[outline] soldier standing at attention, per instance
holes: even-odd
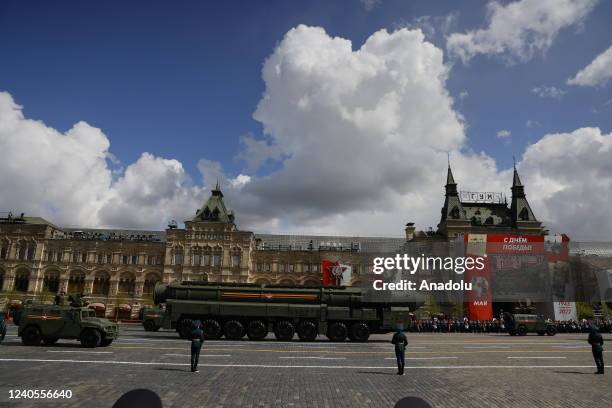
[[[603,339],[602,335],[598,332],[598,328],[593,324],[591,327],[591,332],[588,338],[588,342],[592,347],[592,352],[597,368],[597,372],[594,374],[604,374],[603,348]]]
[[[408,344],[407,338],[401,327],[398,327],[396,332],[393,336],[391,343],[394,344],[398,368],[398,375],[404,375],[405,359],[405,349]]]
[[[197,366],[201,349],[204,341],[204,334],[200,320],[194,320],[191,335],[191,372],[200,372],[197,370]]]

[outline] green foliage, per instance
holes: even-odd
[[[576,307],[578,319],[589,319],[593,318],[593,308],[591,304],[584,302],[576,302]]]

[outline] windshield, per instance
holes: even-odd
[[[81,318],[83,319],[92,318],[96,317],[96,316],[94,311],[82,311],[81,314]]]

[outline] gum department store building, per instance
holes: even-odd
[[[413,222],[406,224],[404,238],[285,235],[259,234],[238,229],[232,211],[226,207],[218,184],[204,205],[182,229],[172,224],[164,231],[61,228],[39,217],[14,216],[4,213],[0,218],[0,297],[14,299],[37,297],[49,301],[58,290],[70,293],[85,293],[91,301],[105,304],[108,311],[118,306],[133,314],[144,304],[150,304],[156,282],[186,281],[249,282],[264,284],[320,285],[322,259],[337,260],[352,267],[353,284],[358,284],[361,275],[370,269],[368,252],[397,252],[409,241],[420,243],[447,241],[462,233],[507,233],[543,235],[547,233],[534,215],[526,199],[523,186],[515,169],[511,191],[512,195],[510,207],[502,194],[459,192],[449,165],[447,176],[445,199],[437,231],[416,232]]]

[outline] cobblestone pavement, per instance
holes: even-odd
[[[110,407],[124,393],[135,388],[146,388],[155,391],[162,399],[164,407],[392,407],[396,401],[409,395],[423,398],[435,407],[612,407],[612,370],[605,376],[592,375],[595,369],[585,335],[558,335],[553,337],[457,334],[409,334],[406,376],[397,376],[390,335],[375,335],[367,344],[333,343],[323,340],[311,343],[266,341],[208,341],[203,348],[199,373],[189,373],[189,342],[180,339],[172,332],[147,333],[136,326],[124,325],[119,339],[108,348],[82,349],[75,341],[60,341],[56,346],[26,347],[21,345],[12,326],[0,350],[0,407]],[[70,389],[73,398],[61,400],[9,400],[9,390]],[[612,362],[612,352],[603,354],[608,363]],[[606,334],[607,343],[612,345],[612,338]]]

